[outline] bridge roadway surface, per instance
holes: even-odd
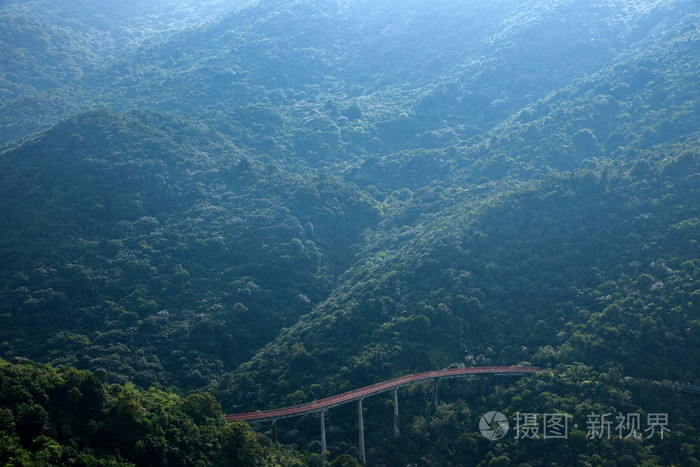
[[[511,366],[509,367],[479,367],[457,368],[431,371],[403,376],[315,401],[298,405],[283,408],[225,415],[224,418],[228,421],[240,421],[257,422],[275,420],[324,411],[337,406],[419,382],[424,381],[466,377],[477,375],[520,376],[531,374],[541,371],[539,367],[523,367]]]

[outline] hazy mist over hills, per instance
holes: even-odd
[[[700,383],[700,3],[688,0],[321,1],[314,0],[99,2],[0,1],[0,424],[0,462],[9,465],[358,465],[356,406],[343,405],[327,412],[328,450],[321,454],[317,415],[283,420],[274,435],[268,424],[225,423],[222,414],[302,404],[381,381],[423,371],[466,366],[536,365],[544,370],[528,377],[441,381],[437,407],[427,384],[401,388],[401,437],[392,435],[390,396],[375,396],[366,400],[367,466],[700,465],[698,396],[679,383]],[[618,436],[626,425],[613,425],[612,436],[597,436],[588,423],[594,414],[639,414],[643,433],[650,413],[667,416],[666,436]],[[565,414],[572,424],[564,439],[518,439],[514,420],[521,414]],[[479,433],[479,416],[495,409],[509,417],[511,432],[496,442]]]

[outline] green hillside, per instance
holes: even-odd
[[[15,325],[1,330],[6,352],[61,363],[78,364],[147,385],[158,383],[200,387],[251,357],[255,351],[327,296],[335,277],[351,259],[362,231],[375,225],[382,212],[371,198],[335,178],[288,174],[271,163],[250,162],[238,148],[204,129],[150,115],[120,116],[103,112],[89,112],[68,120],[0,155],[2,209],[2,314]]]
[[[3,73],[0,79],[0,105],[4,105],[19,97],[76,83],[86,74],[103,64],[113,60],[115,55],[137,47],[144,42],[169,33],[174,29],[181,29],[215,17],[246,2],[225,2],[218,0],[199,2],[164,0],[137,3],[120,0],[113,0],[97,3],[80,0],[64,0],[58,3],[45,0],[8,0],[0,3],[0,19],[3,25],[0,35],[0,56],[3,62]]]
[[[34,95],[8,102],[0,111],[0,123],[5,129],[1,142],[18,138],[57,122],[62,117],[98,104],[121,110],[145,107],[191,115],[232,136],[238,145],[285,160],[301,161],[303,166],[316,166],[356,159],[358,154],[391,152],[401,148],[442,146],[471,138],[494,126],[513,112],[580,77],[610,65],[614,58],[656,30],[663,31],[697,8],[692,2],[625,2],[624,8],[602,0],[592,8],[580,1],[552,2],[501,0],[481,7],[478,3],[373,2],[281,1],[265,0],[193,29],[174,33],[162,41],[148,41],[135,50],[124,51],[69,86],[38,96]]]
[[[287,449],[272,445],[270,440],[257,435],[244,423],[224,423],[219,405],[208,393],[194,393],[185,397],[151,388],[146,391],[131,385],[123,386],[105,384],[89,372],[72,369],[56,369],[17,358],[10,362],[0,359],[0,418],[2,425],[0,432],[0,458],[4,465],[69,465],[92,466],[179,465],[232,465],[251,467],[262,465],[286,467],[307,465],[304,459]]]
[[[406,374],[458,366],[535,364],[545,371],[522,379],[459,380],[441,383],[438,406],[425,384],[401,389],[401,437],[393,438],[389,397],[367,399],[368,466],[700,465],[697,395],[680,392],[678,382],[700,382],[700,6],[691,0],[427,2],[395,0],[211,2],[165,0],[144,5],[114,1],[100,4],[33,2],[0,3],[3,68],[0,74],[0,363],[0,463],[11,465],[358,465],[356,406],[336,407],[327,413],[328,453],[320,454],[317,416],[283,420],[275,434],[268,425],[226,425],[221,414],[304,403]],[[564,414],[573,423],[566,439],[485,439],[477,429],[480,415],[499,409],[514,422],[517,413]],[[668,434],[590,437],[591,415],[667,415]]]

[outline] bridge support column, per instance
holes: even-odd
[[[400,433],[399,428],[399,420],[398,397],[398,389],[394,389],[393,394],[393,403],[394,415],[393,419],[394,423],[394,435],[397,439]]]
[[[437,411],[438,407],[438,379],[434,379],[433,382],[433,399],[435,411]]]
[[[482,397],[485,397],[486,395],[488,379],[489,378],[485,375],[484,374],[481,378],[481,393]]]
[[[278,442],[277,427],[277,420],[273,420],[272,425],[272,440],[275,444],[276,443]]]
[[[326,439],[325,420],[325,411],[321,411],[320,413],[321,429],[321,454],[324,455],[324,454],[327,449]]]
[[[359,449],[360,461],[362,465],[366,465],[365,444],[364,434],[363,411],[363,406],[362,399],[358,399],[358,415],[359,437]]]

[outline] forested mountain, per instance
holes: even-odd
[[[137,47],[148,39],[162,38],[163,34],[171,34],[172,30],[187,27],[212,18],[234,7],[237,3],[218,0],[202,2],[167,0],[157,0],[146,2],[134,2],[119,0],[98,3],[81,0],[65,0],[58,2],[43,0],[6,0],[0,4],[0,20],[3,26],[0,32],[0,54],[3,64],[0,99],[0,104],[5,104],[21,96],[48,89],[52,89],[76,82],[84,75],[113,59],[116,54]]]
[[[106,370],[145,385],[191,381],[189,387],[200,387],[224,370],[231,370],[326,296],[336,276],[347,264],[363,229],[374,227],[381,214],[375,202],[355,188],[330,177],[303,177],[283,172],[274,165],[251,162],[225,140],[179,122],[148,116],[121,116],[97,110],[70,119],[2,154],[2,200],[3,312],[13,317],[20,328],[4,327],[2,340],[10,343],[12,353]],[[180,134],[189,134],[188,143],[178,142]]]
[[[233,465],[251,467],[260,465],[286,467],[308,465],[304,458],[286,448],[271,444],[268,439],[258,436],[244,423],[227,424],[223,419],[219,404],[210,394],[194,393],[184,397],[154,389],[142,390],[130,384],[123,387],[103,384],[94,374],[72,368],[59,370],[15,357],[11,363],[0,359],[0,400],[4,406],[0,408],[0,454],[5,465],[70,465],[93,466],[174,465]]]
[[[475,2],[349,2],[263,0],[196,29],[179,32],[162,42],[149,41],[134,52],[127,52],[57,92],[13,101],[0,109],[0,122],[5,128],[3,141],[18,138],[55,122],[63,116],[101,103],[120,110],[144,108],[187,113],[232,136],[239,145],[283,159],[314,166],[356,160],[358,154],[392,152],[402,148],[445,146],[469,138],[493,126],[518,109],[577,78],[611,64],[617,54],[674,25],[683,15],[698,8],[693,2],[618,2],[624,6],[603,1],[597,3],[502,0],[481,5]]]
[[[0,336],[0,461],[12,465],[72,463],[82,465],[330,465],[354,465],[355,415],[348,405],[330,411],[328,455],[318,456],[317,419],[286,420],[279,439],[297,448],[283,448],[243,425],[224,426],[220,413],[278,407],[310,401],[401,375],[452,366],[534,364],[546,371],[517,381],[451,382],[441,389],[441,404],[435,408],[422,385],[402,390],[402,437],[396,440],[380,418],[368,419],[369,465],[700,465],[697,396],[674,391],[673,381],[700,381],[700,71],[700,6],[691,0],[519,0],[472,2],[270,0],[229,2],[46,2],[0,3],[3,68],[0,72]],[[494,408],[506,413],[565,413],[578,422],[567,440],[487,440],[478,433],[478,416]],[[637,439],[587,437],[586,417],[593,413],[666,413],[670,419],[668,436]],[[366,403],[371,413],[391,412],[390,402],[380,397]]]

